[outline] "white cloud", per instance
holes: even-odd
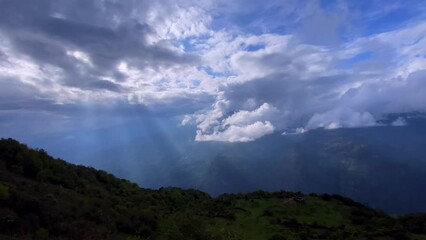
[[[215,54],[205,53],[211,63],[218,63],[216,70],[229,72],[228,84],[222,86],[222,96],[220,101],[227,101],[227,108],[222,111],[206,111],[202,118],[209,119],[209,114],[215,112],[214,122],[207,123],[199,120],[199,125],[204,125],[198,135],[214,133],[214,137],[227,130],[225,126],[243,125],[250,121],[251,117],[262,121],[269,120],[275,129],[295,129],[288,132],[301,133],[315,128],[336,129],[334,128],[376,126],[378,120],[391,113],[395,113],[426,110],[426,96],[422,90],[426,89],[426,67],[425,48],[422,38],[426,24],[421,23],[414,26],[368,37],[356,39],[342,46],[333,49],[303,44],[294,39],[291,35],[275,35],[267,34],[256,36],[245,35],[234,38],[222,32],[221,43],[209,49]],[[276,111],[247,111],[247,99],[255,103],[268,102]],[[257,43],[263,46],[253,51],[246,51],[244,46]],[[358,55],[371,51],[370,57],[358,59]],[[395,41],[388,42],[395,37]]]
[[[257,138],[273,132],[274,128],[270,121],[278,111],[275,107],[267,103],[265,103],[252,111],[244,110],[239,111],[223,119],[223,117],[226,113],[228,107],[228,102],[224,101],[216,103],[214,110],[213,110],[207,114],[198,116],[198,129],[196,139],[198,141],[223,141],[238,142],[236,141],[245,142],[254,140]]]
[[[219,132],[215,132],[211,134],[204,134],[198,129],[197,134],[195,140],[198,141],[215,141],[238,142],[247,142],[252,141],[265,135],[272,133],[274,129],[273,125],[267,121],[263,122],[257,121],[255,123],[243,126],[229,126],[226,130]]]
[[[182,120],[181,122],[181,126],[185,126],[190,124],[193,120],[193,118],[189,115],[185,115]]]
[[[79,51],[67,51],[66,54],[73,57],[78,60],[90,66],[94,66],[93,65],[91,61],[90,58],[86,53]]]
[[[391,123],[391,126],[405,126],[407,125],[407,121],[403,118],[401,117],[399,117]]]
[[[175,39],[180,40],[188,37],[197,36],[209,33],[208,25],[211,23],[212,19],[203,9],[195,6],[188,7],[186,8],[178,6],[176,3],[170,2],[170,6],[164,7],[158,6],[149,10],[148,16],[145,20],[149,25],[155,26],[156,32],[158,38],[153,40],[160,41],[166,39]]]
[[[211,127],[217,129],[220,124],[222,118],[229,107],[229,101],[224,99],[222,94],[220,92],[211,110],[203,114],[197,114],[196,117],[197,128],[199,129],[201,134],[211,131]]]
[[[224,126],[228,126],[233,125],[241,126],[264,120],[270,119],[278,110],[278,109],[267,103],[263,103],[259,108],[252,111],[250,111],[242,110],[233,114],[225,119],[224,118],[223,124]]]
[[[317,128],[333,129],[345,127],[350,128],[357,127],[376,126],[376,121],[372,114],[368,112],[359,112],[349,109],[336,109],[323,113],[317,113],[312,116],[307,123],[305,129],[309,130]]]
[[[306,128],[300,127],[298,128],[297,128],[293,131],[291,132],[285,131],[281,134],[284,135],[294,135],[306,133],[309,130],[304,129]]]

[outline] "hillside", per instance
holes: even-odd
[[[390,128],[364,129],[317,130],[298,136],[293,136],[293,142],[286,142],[284,136],[268,136],[253,144],[249,143],[238,152],[231,149],[222,151],[220,155],[210,160],[210,164],[204,169],[205,173],[200,178],[200,184],[196,187],[214,195],[226,192],[252,191],[258,189],[273,191],[284,189],[291,191],[311,192],[337,194],[347,196],[357,201],[363,202],[392,214],[400,214],[420,212],[426,212],[426,193],[423,189],[426,181],[426,169],[424,153],[424,147],[418,146],[426,141],[424,131],[419,131],[420,127]],[[415,136],[423,134],[422,139],[416,139]],[[414,130],[418,131],[416,135],[409,133]]]
[[[258,240],[301,239],[426,239],[426,214],[414,214],[395,218],[339,195],[322,195],[285,192],[268,193],[260,191],[246,194],[228,194],[213,198],[207,194],[196,190],[184,190],[176,188],[162,188],[158,190],[143,189],[127,180],[119,179],[106,172],[82,166],[73,165],[61,160],[50,157],[44,150],[38,149],[34,150],[12,139],[1,139],[0,144],[0,239],[174,239],[254,239]]]
[[[51,134],[42,138],[18,138],[32,146],[48,149],[49,153],[77,164],[89,164],[95,168],[104,170],[148,188],[158,188],[162,186],[170,186],[199,189],[213,196],[228,193],[250,192],[261,189],[270,192],[283,190],[335,194],[342,195],[392,214],[403,214],[421,212],[426,212],[426,192],[423,187],[426,180],[426,152],[424,146],[426,139],[426,117],[399,116],[407,119],[407,126],[394,127],[388,126],[365,128],[346,128],[330,130],[319,129],[296,135],[283,135],[279,132],[265,136],[255,141],[242,143],[204,142],[194,141],[194,129],[188,126],[175,129],[169,126],[175,126],[180,123],[166,122],[159,122],[169,128],[163,129],[148,121],[139,121],[134,123],[99,129],[85,130],[63,134]],[[69,140],[68,135],[74,136]]]

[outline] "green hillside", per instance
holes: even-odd
[[[43,150],[33,150],[13,139],[1,139],[0,144],[0,239],[169,239],[173,240],[208,239],[251,239],[255,240],[306,239],[426,239],[426,213],[399,217],[392,217],[344,197],[336,195],[305,195],[301,193],[284,192],[268,193],[262,191],[245,194],[222,195],[217,198],[211,198],[208,194],[195,190],[185,190],[174,188],[164,188],[157,190],[143,189],[127,180],[119,179],[108,173],[91,168],[69,164],[62,160],[52,158]]]

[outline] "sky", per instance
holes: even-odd
[[[360,0],[356,1],[310,0],[303,1],[293,0],[236,1],[214,0],[160,0],[156,1],[126,0],[0,0],[0,137],[23,137],[65,133],[77,130],[105,128],[130,122],[144,124],[144,119],[166,119],[174,127],[192,126],[194,141],[250,142],[275,132],[286,134],[300,134],[316,128],[330,129],[380,126],[389,113],[426,112],[426,0]],[[397,127],[407,123],[402,117],[388,124]]]

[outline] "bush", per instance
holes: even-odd
[[[9,192],[9,188],[5,185],[1,183],[0,184],[0,200],[4,200],[9,198],[10,194]]]
[[[406,229],[411,232],[417,234],[426,234],[426,213],[421,213],[417,214],[412,214],[404,216],[399,218],[399,220]]]
[[[49,231],[47,229],[41,228],[39,229],[35,232],[35,233],[33,237],[34,240],[48,240],[49,238]]]
[[[287,238],[282,235],[278,235],[277,234],[273,235],[270,239],[269,237],[269,240],[286,240]]]

